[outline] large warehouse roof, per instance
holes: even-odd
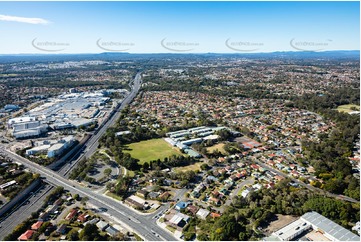
[[[332,221],[316,212],[312,211],[314,212],[309,212],[305,214],[300,218],[304,220],[305,221],[310,223],[315,227],[316,227],[334,238],[335,240],[344,241],[360,241],[360,237]]]
[[[276,232],[275,233],[281,240],[286,241],[291,240],[295,237],[303,232],[307,229],[309,229],[311,225],[299,219],[289,224]]]

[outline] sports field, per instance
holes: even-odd
[[[162,160],[167,157],[174,155],[183,155],[177,148],[173,147],[168,143],[161,138],[159,139],[155,139],[132,143],[128,145],[128,149],[127,149],[123,151],[129,153],[132,157],[140,160],[139,164],[143,164],[144,162],[148,162],[152,160],[156,160],[158,159]]]
[[[337,110],[340,112],[345,112],[349,113],[350,112],[355,111],[355,110],[351,110],[352,107],[356,108],[356,112],[357,111],[360,111],[360,107],[361,106],[352,104],[348,104],[346,105],[342,105],[337,107]]]

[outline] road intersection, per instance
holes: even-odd
[[[44,167],[33,162],[8,150],[1,146],[0,149],[1,153],[5,154],[10,158],[17,162],[22,164],[32,171],[39,174],[46,182],[55,186],[61,186],[73,193],[89,198],[88,202],[98,207],[106,208],[108,214],[127,227],[144,239],[150,241],[169,240],[173,241],[177,239],[167,231],[165,231],[158,226],[154,217],[148,214],[140,214],[120,202],[105,195],[95,192],[88,188],[82,186],[77,182],[67,179],[67,174],[74,168],[78,161],[84,158],[88,158],[96,152],[99,144],[98,142],[100,137],[106,132],[107,128],[113,125],[119,118],[121,110],[132,101],[139,91],[141,84],[141,73],[137,73],[133,81],[132,90],[117,108],[106,123],[100,127],[98,131],[94,132],[90,138],[83,145],[68,161],[63,167],[56,172],[46,167]],[[165,211],[168,206],[163,206],[158,212],[160,213]],[[76,161],[72,161],[75,157]]]

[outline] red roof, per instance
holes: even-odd
[[[30,230],[27,230],[26,232],[21,235],[18,239],[19,240],[26,241],[30,239],[31,239],[32,235],[33,235],[34,231]]]
[[[220,217],[221,215],[217,213],[212,212],[211,215],[212,218]]]
[[[217,191],[213,191],[212,193],[216,198],[219,194],[219,192]]]
[[[66,216],[65,220],[70,220],[76,215],[77,211],[78,210],[74,209]]]
[[[43,221],[39,221],[35,223],[31,226],[32,231],[33,230],[38,230],[41,226],[43,223]]]
[[[277,175],[273,177],[276,179],[279,180],[285,179],[284,178],[278,175]]]
[[[86,213],[82,213],[84,214],[79,215],[77,219],[78,220],[82,222],[85,222],[87,220],[88,216],[86,216]]]
[[[225,160],[225,158],[221,157],[219,157],[218,160],[218,162],[224,162]]]

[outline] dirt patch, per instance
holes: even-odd
[[[299,218],[289,215],[285,215],[277,214],[279,215],[275,215],[274,218],[267,226],[263,231],[267,236],[291,223],[297,220]]]

